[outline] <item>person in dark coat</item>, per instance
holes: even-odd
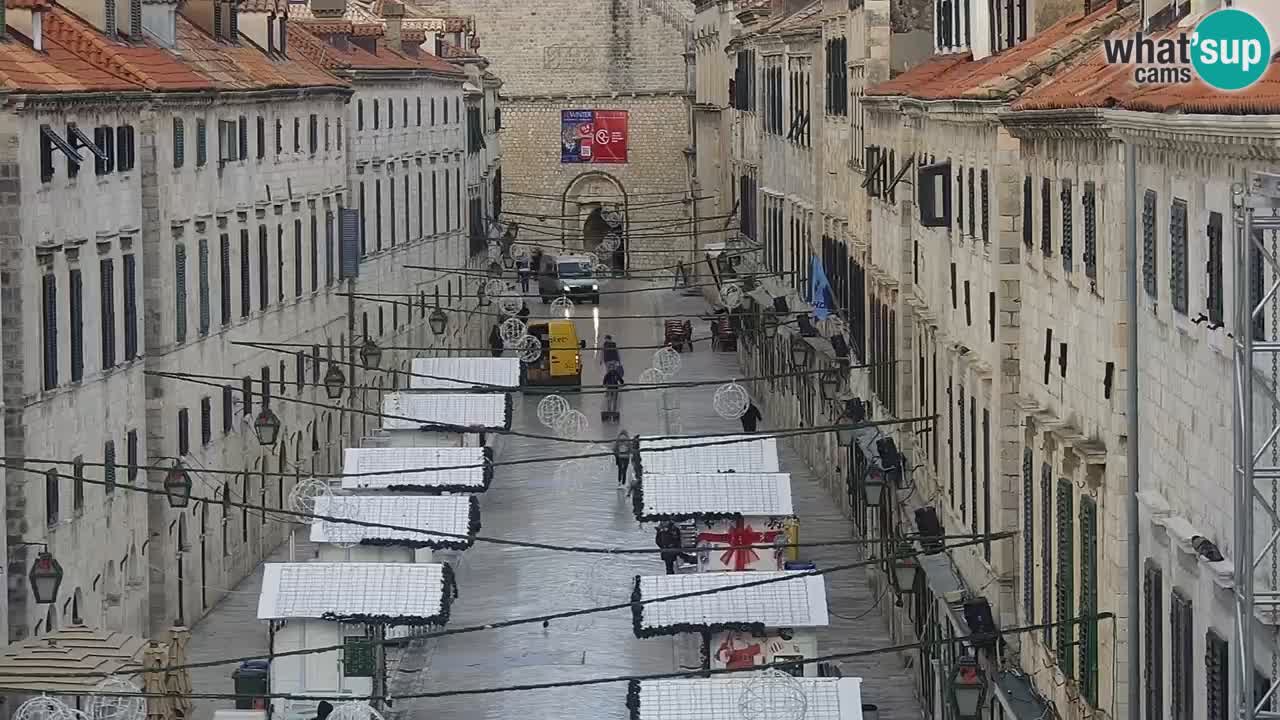
[[[529,314],[530,316],[530,311],[527,305],[522,302],[522,306],[520,310],[517,314],[518,318],[527,325]]]
[[[489,342],[492,356],[496,358],[501,356],[504,350],[504,346],[499,327],[496,323],[492,328],[489,338]]]
[[[696,558],[691,555],[679,551],[682,546],[682,540],[679,528],[671,521],[664,521],[659,524],[655,534],[655,543],[662,550],[661,555],[666,567],[666,575],[675,574],[675,563],[677,559],[682,559],[688,562],[696,562]]]
[[[606,372],[603,379],[603,383],[607,390],[605,401],[605,412],[619,414],[619,388],[624,384],[622,364],[615,362],[609,362],[606,367]]]
[[[629,437],[625,430],[620,431],[614,442],[613,450],[617,469],[617,479],[619,488],[624,487],[626,483],[627,471],[630,461],[631,453],[631,445]]]
[[[756,431],[758,421],[762,419],[762,415],[760,411],[754,403],[750,402],[746,412],[742,415],[740,419],[743,431],[748,433]]]
[[[332,713],[334,709],[333,705],[327,701],[321,700],[318,704],[316,714],[314,720],[326,720]]]
[[[522,293],[527,293],[529,289],[531,270],[531,258],[526,257],[518,260],[518,275]]]
[[[608,368],[611,363],[617,363],[620,368],[621,360],[617,344],[613,339],[611,335],[605,335],[602,345],[600,359],[601,364]]]

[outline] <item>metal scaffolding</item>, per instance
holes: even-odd
[[[1280,630],[1280,586],[1277,570],[1280,552],[1280,403],[1276,395],[1280,378],[1280,174],[1251,173],[1249,188],[1238,185],[1233,188],[1234,269],[1234,354],[1234,456],[1235,564],[1233,588],[1236,659],[1230,663],[1234,715],[1245,720],[1280,720],[1280,713],[1274,710],[1280,676],[1277,670],[1276,635]],[[1271,670],[1269,680],[1258,671],[1258,635],[1271,633]],[[1265,589],[1256,590],[1260,569],[1264,573]],[[1268,538],[1259,545],[1259,531]],[[1269,570],[1260,566],[1269,559]]]

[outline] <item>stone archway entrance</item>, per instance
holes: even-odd
[[[608,235],[615,234],[619,237],[619,248],[612,254],[610,263],[616,273],[625,272],[629,264],[629,250],[626,230],[629,219],[629,204],[627,192],[619,180],[606,172],[593,170],[578,175],[566,188],[562,196],[562,251],[593,252]]]

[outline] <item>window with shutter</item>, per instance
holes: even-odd
[[[72,382],[77,382],[83,379],[84,361],[83,332],[83,281],[81,271],[73,268],[69,273],[69,319],[70,341],[70,378]]]
[[[132,360],[138,356],[137,280],[135,255],[127,254],[123,256],[124,308],[124,358],[126,362]]]
[[[302,228],[302,223],[301,219],[295,219],[293,229],[294,261],[295,259],[294,272],[295,298],[299,298],[303,295],[304,289],[304,262]]]
[[[179,244],[175,246],[175,341],[180,343],[186,339],[187,319],[186,257],[184,245]]]
[[[202,118],[197,118],[196,123],[196,130],[197,134],[196,141],[196,161],[197,167],[202,167],[206,165],[207,161],[207,132],[206,121]]]
[[[114,493],[117,482],[116,454],[114,441],[106,441],[104,445],[103,462],[104,494],[110,497]]]
[[[250,417],[253,413],[253,378],[250,376],[243,376],[241,383],[241,395],[243,403],[243,416]],[[269,387],[265,390],[269,391]]]
[[[983,548],[984,559],[988,562],[992,560],[991,533],[991,496],[992,484],[991,467],[992,463],[991,448],[991,434],[990,411],[984,408],[982,415],[982,442],[983,464],[982,491],[983,495],[982,508],[982,531],[984,535]]]
[[[237,142],[238,146],[237,159],[244,160],[248,158],[248,118],[244,115],[238,116],[237,127]]]
[[[1193,702],[1194,669],[1193,662],[1193,615],[1192,602],[1176,588],[1170,594],[1170,658],[1171,720],[1194,720]]]
[[[1070,622],[1074,619],[1074,586],[1075,576],[1073,486],[1069,479],[1058,479],[1055,521],[1057,537],[1056,556],[1057,583],[1056,588],[1056,614],[1055,645],[1058,666],[1067,677],[1074,677],[1074,655],[1075,625]]]
[[[1144,567],[1143,590],[1143,697],[1145,704],[1144,720],[1164,720],[1163,709],[1163,663],[1164,659],[1163,644],[1163,595],[1162,570],[1149,559]]]
[[[971,239],[977,237],[977,210],[975,170],[972,166],[967,169],[969,217],[968,218],[968,234]]]
[[[335,251],[334,242],[334,215],[332,211],[326,210],[325,217],[325,251],[326,262],[325,283],[327,287],[332,285],[334,281],[334,255]]]
[[[233,430],[234,424],[234,389],[230,386],[222,386],[222,431],[224,434],[229,433]]]
[[[1024,245],[1029,249],[1033,248],[1034,244],[1033,203],[1033,188],[1031,176],[1025,176],[1023,186],[1023,201],[1022,232]]]
[[[114,280],[114,261],[110,258],[102,258],[100,262],[100,303],[102,358],[102,369],[110,369],[116,365],[116,318]]]
[[[1092,182],[1085,182],[1082,197],[1082,205],[1084,224],[1084,243],[1082,258],[1086,275],[1089,279],[1097,281],[1097,230],[1096,207],[1096,185]]]
[[[306,356],[302,351],[295,353],[295,382],[297,391],[299,394],[303,391],[305,384],[305,378]]]
[[[1228,642],[1211,629],[1206,633],[1205,677],[1207,720],[1227,720],[1231,716],[1229,704],[1229,654]]]
[[[181,408],[178,413],[178,426],[177,430],[178,448],[178,456],[186,456],[189,452],[190,448],[189,443],[189,414],[187,408]]]
[[[293,151],[299,154],[302,150],[301,127],[301,118],[296,116],[293,119]]]
[[[1251,305],[1256,308],[1262,301],[1265,289],[1264,280],[1264,259],[1262,247],[1263,241],[1262,230],[1255,230],[1249,249],[1249,296]],[[1252,327],[1255,341],[1264,342],[1266,333],[1265,314],[1260,312],[1254,316]]]
[[[403,216],[405,231],[405,237],[406,241],[412,241],[413,237],[411,227],[411,221],[410,217],[411,213],[410,194],[410,178],[407,173],[403,179]]]
[[[1223,252],[1223,217],[1221,213],[1211,211],[1206,231],[1208,246],[1208,259],[1206,264],[1207,280],[1207,312],[1211,326],[1220,327],[1224,321]]]
[[[1157,195],[1155,191],[1148,189],[1144,195],[1142,221],[1142,266],[1143,286],[1146,293],[1153,300],[1157,298],[1155,221],[1156,217]]]
[[[964,302],[966,322],[966,326],[972,326],[971,284],[969,280],[965,280],[963,284],[964,290]]]
[[[275,120],[274,136],[275,146],[275,155],[278,159],[279,155],[283,153],[283,121],[280,117]]]
[[[210,445],[212,438],[212,415],[211,398],[207,396],[201,398],[200,403],[200,421],[201,443],[204,446]]]
[[[219,237],[220,243],[219,272],[220,284],[220,320],[222,325],[227,325],[231,322],[232,316],[231,283],[231,248],[229,234],[223,232]]]
[[[980,219],[979,223],[982,241],[986,244],[990,242],[989,232],[990,228],[989,187],[989,171],[985,168],[980,171]]]
[[[1185,315],[1188,310],[1188,246],[1187,205],[1185,200],[1176,197],[1171,205],[1170,220],[1170,290],[1172,307],[1175,312]]]
[[[953,507],[956,505],[957,497],[955,482],[956,477],[955,462],[956,445],[954,391],[953,378],[949,377],[946,391],[947,399],[948,418],[947,437],[948,465],[948,497]],[[874,355],[872,361],[874,362]]]
[[[266,149],[266,139],[265,118],[260,115],[256,119],[256,157],[259,161],[265,157]]]
[[[208,240],[205,236],[198,239],[198,290],[199,334],[206,337],[209,332],[211,321],[210,292],[210,280],[209,275],[210,269]]]
[[[1041,180],[1041,249],[1044,257],[1051,257],[1054,246],[1052,234],[1052,191],[1050,178],[1046,177]]]
[[[1035,622],[1035,530],[1034,519],[1035,497],[1033,448],[1026,446],[1023,453],[1022,470],[1022,573],[1021,571],[1024,621],[1028,624]]]
[[[319,149],[319,122],[317,114],[310,114],[308,128],[308,147],[310,155],[315,155]]]
[[[73,493],[73,511],[76,517],[83,515],[84,505],[84,461],[82,457],[77,456],[73,462],[72,471]]]
[[[1062,224],[1061,251],[1064,271],[1068,273],[1073,272],[1073,235],[1074,231],[1073,224],[1073,204],[1072,181],[1064,178],[1060,195]]]
[[[59,520],[60,490],[60,483],[61,479],[57,468],[48,470],[45,476],[45,498],[46,524],[51,527],[57,524]]]
[[[375,179],[374,184],[374,211],[375,239],[375,251],[381,251],[383,246],[382,239],[382,186],[381,179]],[[448,193],[448,175],[446,171],[446,196]]]
[[[1051,647],[1054,637],[1054,629],[1050,624],[1053,618],[1053,600],[1055,596],[1053,590],[1054,569],[1053,558],[1054,549],[1053,540],[1053,530],[1055,522],[1052,470],[1050,462],[1043,462],[1041,468],[1041,517],[1042,521],[1041,542],[1042,585],[1041,622],[1045,626],[1043,630],[1043,642]]]
[[[390,246],[394,248],[397,243],[397,225],[396,202],[396,178],[392,175],[388,180],[388,224],[390,232]]]
[[[173,164],[174,169],[183,167],[185,159],[185,140],[184,123],[181,118],[174,118],[172,122]]]
[[[259,273],[258,277],[259,305],[260,309],[266,310],[270,303],[270,267],[268,231],[266,225],[260,225],[258,231],[258,259]]]
[[[241,228],[240,233],[240,248],[239,252],[240,268],[240,317],[245,318],[249,317],[252,308],[251,293],[251,257],[249,233],[248,229]]]
[[[284,235],[285,233],[283,224],[277,222],[276,229],[276,256],[277,298],[278,302],[283,303],[285,296],[285,266]]]
[[[1096,502],[1091,498],[1082,496],[1080,506],[1080,614],[1085,617],[1096,615],[1098,611],[1097,549],[1098,522]],[[1091,706],[1097,707],[1099,702],[1098,648],[1099,640],[1099,622],[1095,619],[1086,619],[1080,625],[1079,653],[1080,673],[1079,677],[1081,694]]]
[[[312,292],[317,292],[319,285],[319,247],[317,210],[313,202],[311,206],[310,223],[310,262],[309,266],[310,272],[310,288]]]
[[[968,485],[965,481],[967,449],[966,440],[966,422],[965,403],[966,389],[962,383],[957,388],[958,398],[957,402],[958,428],[957,456],[958,460],[958,485],[960,489],[959,508],[962,519],[969,512],[968,491]]]

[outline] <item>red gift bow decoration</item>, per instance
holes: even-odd
[[[755,657],[761,653],[761,644],[748,644],[742,648],[735,648],[737,633],[730,633],[717,649],[717,657],[724,661],[727,669],[742,669],[755,667]]]
[[[775,529],[763,532],[756,531],[750,526],[745,524],[745,520],[740,518],[728,533],[699,533],[696,539],[700,542],[726,543],[731,547],[721,555],[721,562],[727,566],[732,564],[735,571],[743,571],[760,556],[749,546],[771,543],[782,533]]]

